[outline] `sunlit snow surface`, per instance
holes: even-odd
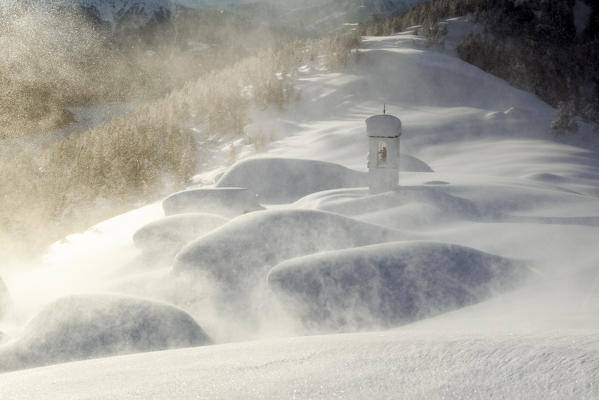
[[[132,236],[141,227],[164,216],[158,203],[106,222],[51,247],[39,266],[1,271],[14,303],[13,315],[1,329],[17,338],[24,323],[53,298],[74,293],[113,292],[170,302],[189,312],[218,345],[200,348],[121,356],[0,374],[1,398],[99,398],[103,399],[190,398],[508,398],[590,399],[599,397],[599,163],[597,134],[583,123],[581,133],[557,138],[548,128],[555,111],[533,95],[518,90],[445,52],[424,50],[419,37],[401,33],[392,37],[365,38],[358,63],[342,73],[323,74],[304,68],[299,83],[302,99],[282,114],[269,113],[262,123],[277,133],[263,156],[317,159],[365,172],[367,146],[364,119],[382,111],[382,103],[403,121],[402,152],[425,161],[434,172],[401,172],[399,193],[369,196],[364,188],[341,188],[307,195],[294,203],[271,205],[267,215],[303,215],[295,209],[339,214],[348,220],[380,226],[380,231],[398,233],[380,241],[422,240],[459,245],[525,263],[532,273],[519,287],[491,299],[391,330],[321,336],[300,336],[310,332],[272,298],[264,284],[257,284],[253,293],[244,290],[240,301],[234,291],[172,269],[172,263],[144,258],[133,245]],[[276,229],[250,214],[235,219],[181,250],[194,263],[194,250],[211,248],[212,256],[225,255],[243,267],[244,254],[220,248],[214,238],[241,231],[246,244],[254,237],[272,237]],[[291,226],[284,232],[291,245],[305,250],[302,230]],[[268,254],[271,242],[248,247],[254,265],[256,254]],[[281,180],[280,192],[294,194],[293,181]],[[272,191],[272,187],[253,182],[255,193]],[[232,313],[240,303],[245,307],[243,315]],[[268,261],[279,264],[280,260],[270,255]]]
[[[597,385],[597,360],[599,356],[599,337],[596,333],[578,334],[509,335],[499,334],[487,336],[466,334],[419,332],[379,332],[373,333],[301,338],[233,344],[111,358],[5,374],[0,381],[3,399],[38,399],[59,398],[84,399],[246,399],[250,398],[287,399],[486,399],[490,398],[513,399],[595,399],[599,393]]]

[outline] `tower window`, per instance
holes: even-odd
[[[384,142],[380,142],[378,146],[377,161],[379,165],[385,164],[387,160],[387,148]]]

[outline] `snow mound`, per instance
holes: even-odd
[[[134,244],[143,251],[147,253],[165,252],[174,255],[187,243],[197,238],[222,225],[228,221],[226,218],[214,214],[200,213],[191,213],[168,216],[148,224],[139,229],[133,236]]]
[[[210,339],[189,314],[173,306],[132,297],[109,295],[82,295],[61,298],[47,306],[29,322],[20,338],[0,348],[0,370],[10,370],[125,353],[131,353],[210,344]]]
[[[485,300],[498,293],[513,288],[528,271],[523,262],[485,253],[468,247],[436,242],[395,242],[345,250],[326,252],[285,261],[272,269],[267,277],[269,285],[291,311],[297,313],[307,327],[319,330],[350,330],[402,324]]]
[[[371,195],[365,190],[339,190],[317,193],[307,196],[296,203],[297,206],[313,208],[353,217],[381,211],[390,211],[396,208],[412,204],[427,205],[432,208],[440,210],[446,215],[468,219],[475,219],[480,215],[480,211],[475,203],[467,199],[449,194],[446,186],[440,185],[438,186],[401,186],[398,190],[375,195]]]
[[[264,209],[258,204],[255,193],[245,188],[237,187],[218,187],[216,188],[207,188],[188,190],[175,193],[166,198],[163,202],[163,208],[166,215],[189,213],[212,213],[227,217],[234,217],[249,212]]]
[[[285,158],[255,158],[241,161],[237,163],[226,172],[217,183],[216,187],[231,186],[246,187],[258,194],[262,202],[271,203],[287,203],[298,199],[310,193],[336,188],[367,186],[368,182],[366,173],[352,170],[337,164],[321,161]]]
[[[367,173],[350,169],[335,163],[314,160],[287,158],[254,158],[238,162],[221,177],[216,186],[220,187],[235,186],[248,188],[259,195],[262,202],[274,204],[292,202],[312,193],[339,188],[362,187],[368,185],[368,177]],[[400,170],[408,172],[434,172],[424,161],[415,157],[405,154],[400,154]]]
[[[358,221],[335,214],[320,211],[291,209],[287,210],[270,210],[239,217],[218,229],[190,243],[178,254],[173,268],[175,272],[206,272],[219,281],[236,290],[243,286],[250,287],[264,278],[271,267],[284,260],[321,251],[339,249],[397,240],[404,236],[398,231]]]
[[[400,171],[407,172],[434,172],[432,168],[425,162],[413,156],[407,154],[401,153],[399,161],[399,167]]]

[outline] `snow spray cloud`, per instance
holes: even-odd
[[[265,330],[284,331],[285,327],[275,328],[282,322],[269,316],[270,321],[266,321],[263,311],[269,309],[268,304],[271,303],[266,286],[266,276],[270,268],[283,260],[328,249],[344,248],[399,238],[401,233],[356,221],[334,214],[309,210],[287,210],[258,212],[239,217],[213,232],[191,243],[180,252],[176,260],[172,271],[183,279],[188,278],[194,280],[205,281],[207,277],[215,288],[212,304],[226,319],[247,326],[243,334],[251,336],[266,329],[261,324],[270,326]],[[236,335],[243,333],[237,330]]]
[[[2,140],[14,149],[1,159],[0,193],[3,198],[0,232],[6,256],[36,253],[53,241],[132,207],[144,198],[155,198],[166,190],[182,187],[196,170],[195,137],[178,122],[199,121],[202,129],[211,134],[226,133],[243,134],[248,99],[240,89],[239,82],[252,89],[253,101],[262,107],[281,106],[291,94],[280,78],[291,74],[281,73],[281,64],[296,70],[295,58],[298,52],[304,54],[304,47],[290,46],[287,59],[271,52],[272,35],[262,27],[254,29],[225,13],[209,14],[204,24],[197,24],[194,16],[178,25],[177,38],[184,41],[183,46],[166,33],[165,40],[148,44],[128,36],[120,38],[101,24],[90,23],[88,16],[72,10],[47,12],[25,7],[3,16],[7,18],[1,32],[7,57],[2,58],[2,78],[11,89],[4,92],[3,107],[9,110]],[[11,334],[17,332],[24,322],[52,298],[74,293],[102,291],[117,286],[108,275],[130,255],[130,250],[116,243],[128,229],[115,229],[113,238],[93,244],[88,240],[93,232],[71,236],[66,242],[53,245],[49,255],[58,257],[39,269],[20,262],[3,264],[2,272],[16,304],[10,326]],[[70,138],[55,137],[56,144],[36,143],[40,133],[69,124],[74,117],[70,108],[115,100],[142,103],[138,110],[83,132],[74,132]],[[152,97],[175,86],[170,79],[165,83],[163,77],[186,80],[174,73],[164,74],[164,67],[173,71],[191,64],[197,67],[193,73],[207,75],[157,100]],[[211,74],[206,72],[241,58],[239,42],[251,49],[267,47],[256,56]],[[154,298],[164,298],[161,287],[154,290],[130,291]],[[313,51],[324,49],[333,55],[335,40],[327,40],[327,46],[313,45]],[[29,149],[21,144],[30,141],[34,144]],[[20,102],[24,104],[16,110],[10,109]],[[21,244],[21,252],[13,248]],[[90,254],[98,255],[91,262]]]
[[[235,82],[237,70],[230,68],[228,78],[209,76],[210,72],[236,62],[256,46],[270,46],[273,37],[264,28],[253,28],[236,17],[213,10],[192,11],[171,15],[171,19],[134,29],[117,29],[112,25],[71,7],[45,9],[15,4],[4,16],[0,29],[0,77],[4,86],[0,98],[0,138],[2,145],[0,193],[5,199],[0,234],[9,249],[24,241],[23,254],[42,247],[70,232],[84,228],[100,220],[132,207],[130,198],[156,198],[169,190],[182,187],[196,171],[198,154],[195,135],[187,127],[202,109],[201,117],[212,124],[205,130],[242,131],[246,101],[233,86],[222,82]],[[85,108],[115,102],[114,117],[99,121],[95,126],[72,124],[80,117],[73,107]],[[224,106],[238,111],[232,118],[215,117],[217,111],[204,109],[209,105],[221,113]],[[47,231],[40,234],[40,226]]]

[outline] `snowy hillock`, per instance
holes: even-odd
[[[0,371],[110,355],[204,345],[209,344],[211,340],[189,314],[173,306],[131,297],[112,295],[84,295],[62,298],[48,305],[28,323],[22,335],[16,340],[0,347]]]
[[[406,172],[434,172],[432,168],[424,161],[414,156],[409,154],[401,153],[399,163],[399,170]]]
[[[244,187],[216,187],[214,188],[206,188],[187,190],[175,193],[167,197],[162,203],[165,215],[169,215],[198,212],[203,213],[211,213],[231,218],[249,212],[264,209],[259,203],[256,194]]]
[[[439,210],[449,218],[458,216],[462,219],[476,219],[481,212],[476,204],[470,200],[450,194],[452,188],[448,188],[446,184],[434,181],[423,185],[413,186],[403,186],[401,190],[373,195],[368,195],[367,190],[336,190],[309,195],[297,202],[297,206],[309,207],[353,217],[383,211],[390,211],[403,206],[415,204],[426,205]]]
[[[339,188],[363,187],[368,185],[368,178],[365,172],[353,170],[338,164],[314,160],[286,158],[270,158],[262,157],[242,160],[231,167],[219,180],[215,186],[220,187],[241,187],[248,188],[259,196],[260,201],[267,204],[287,203],[292,202],[312,193]],[[431,168],[423,161],[413,156],[406,154],[401,154],[400,161],[400,170],[408,172],[432,172]]]
[[[391,326],[409,322],[484,300],[513,287],[528,272],[520,262],[478,251],[470,248],[434,242],[396,242],[322,253],[288,260],[276,266],[268,274],[268,283],[292,312],[297,314],[308,327],[317,330],[350,331],[358,329]]]
[[[363,172],[355,171],[336,164],[313,160],[282,158],[254,158],[239,162],[229,169],[217,182],[217,187],[243,187],[248,188],[258,195],[261,201],[267,203],[288,203],[296,200],[308,194],[334,188],[367,186],[367,175]]]
[[[218,229],[198,239],[187,246],[177,255],[173,270],[178,273],[187,272],[206,273],[231,290],[252,287],[258,281],[264,279],[269,268],[284,260],[321,251],[346,248],[403,239],[406,235],[398,231],[365,223],[336,214],[313,210],[274,210],[252,213],[235,219]]]
[[[218,215],[205,213],[186,213],[165,217],[150,223],[137,230],[133,236],[133,240],[136,246],[146,253],[166,253],[173,256],[188,242],[222,225],[228,221],[227,219]]]

